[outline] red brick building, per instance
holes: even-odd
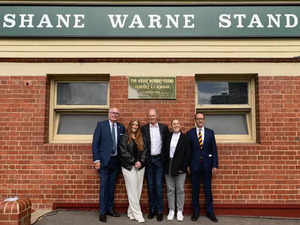
[[[61,207],[97,207],[99,187],[99,176],[92,166],[91,141],[94,122],[98,119],[105,119],[110,106],[119,107],[121,114],[120,120],[126,126],[131,118],[137,118],[145,124],[147,109],[156,107],[160,115],[160,121],[167,124],[174,118],[178,118],[184,126],[185,131],[194,126],[193,115],[198,109],[207,113],[207,125],[216,130],[220,169],[213,182],[213,191],[217,214],[276,215],[300,216],[296,213],[300,206],[300,66],[299,62],[300,41],[294,37],[282,38],[263,37],[259,38],[212,39],[208,38],[134,38],[130,39],[88,38],[16,38],[2,37],[0,43],[0,199],[15,196],[30,198],[34,209]],[[128,81],[130,77],[176,78],[176,99],[132,99],[128,94]],[[127,202],[124,180],[120,174],[116,190],[116,205],[123,209]],[[191,183],[187,178],[186,187],[186,211],[190,210],[191,196]],[[147,204],[146,184],[142,196],[142,205],[146,210]],[[99,98],[88,94],[99,94]]]

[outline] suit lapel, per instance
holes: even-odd
[[[111,131],[110,122],[108,119],[106,123],[106,128],[107,132],[109,135],[112,141],[112,135]]]
[[[209,140],[209,135],[208,131],[204,126],[204,136],[203,149],[205,149],[205,147],[207,144],[208,138]]]
[[[148,140],[150,140],[150,124],[147,124],[146,127],[146,135]]]
[[[117,121],[117,143],[119,143],[120,133],[120,125]]]
[[[198,136],[196,127],[194,128],[192,129],[194,129],[193,133],[196,139],[198,140]]]
[[[167,142],[167,149],[166,147],[167,151],[167,155],[169,158],[170,154],[170,146],[172,138],[172,134],[171,133],[168,137],[166,144]]]
[[[196,127],[194,128],[192,129],[194,129],[193,134],[196,141],[200,149],[200,144],[199,144],[197,131]]]
[[[162,127],[160,123],[158,123],[159,129],[161,140],[162,142],[163,140],[163,138]]]
[[[174,158],[177,153],[178,155],[177,151],[178,153],[178,149],[181,144],[181,143],[183,140],[183,135],[184,134],[180,133],[180,136],[177,143],[174,155]]]

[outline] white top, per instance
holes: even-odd
[[[175,154],[176,147],[178,143],[179,138],[181,133],[179,132],[177,133],[173,133],[172,136],[170,144],[170,158],[173,158],[174,156],[174,152]]]
[[[154,124],[155,125],[150,124],[150,130],[151,146],[151,155],[157,155],[161,154],[161,152],[162,142],[160,133],[158,123]]]

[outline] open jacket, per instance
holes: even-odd
[[[168,175],[175,176],[184,173],[187,171],[187,166],[189,166],[190,158],[190,151],[191,153],[189,140],[188,138],[185,134],[181,133],[178,142],[176,146],[174,155],[172,160],[172,164],[170,172],[172,173]],[[172,138],[172,134],[174,133],[170,133],[167,139],[165,148],[164,149],[165,151],[163,152],[164,168],[165,173],[167,174],[169,173],[170,153],[170,145]]]
[[[142,127],[141,128],[142,133],[143,135],[145,148],[147,149],[146,166],[151,162],[151,141],[150,128],[150,124],[147,124]],[[165,151],[164,148],[166,144],[166,140],[168,135],[169,135],[169,131],[168,126],[164,125],[166,124],[158,123],[160,133],[161,137],[162,144],[161,155]]]
[[[128,144],[128,140],[129,138],[127,134],[125,134],[120,137],[120,158],[121,166],[127,169],[127,170],[131,170],[137,161],[140,161],[142,165],[140,169],[142,169],[145,165],[146,161],[147,151],[146,145],[144,145],[144,150],[142,151],[137,150],[137,159],[134,158],[134,153],[135,143],[131,140]]]
[[[98,122],[93,136],[92,149],[93,157],[93,161],[99,160],[101,164],[101,167],[106,167],[110,161],[111,155],[113,151],[113,142],[110,125],[109,120],[104,120],[106,121],[102,121]],[[117,151],[119,152],[119,140],[121,135],[125,133],[125,128],[121,123],[117,122]]]

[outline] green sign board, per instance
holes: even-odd
[[[259,37],[300,37],[300,5],[259,5],[255,6],[237,5],[213,5],[209,6],[199,5],[164,5],[162,6],[152,5],[45,5],[0,5],[0,37],[67,37],[90,38],[236,38]]]
[[[129,77],[128,80],[128,98],[131,99],[176,99],[176,78],[174,77]]]

